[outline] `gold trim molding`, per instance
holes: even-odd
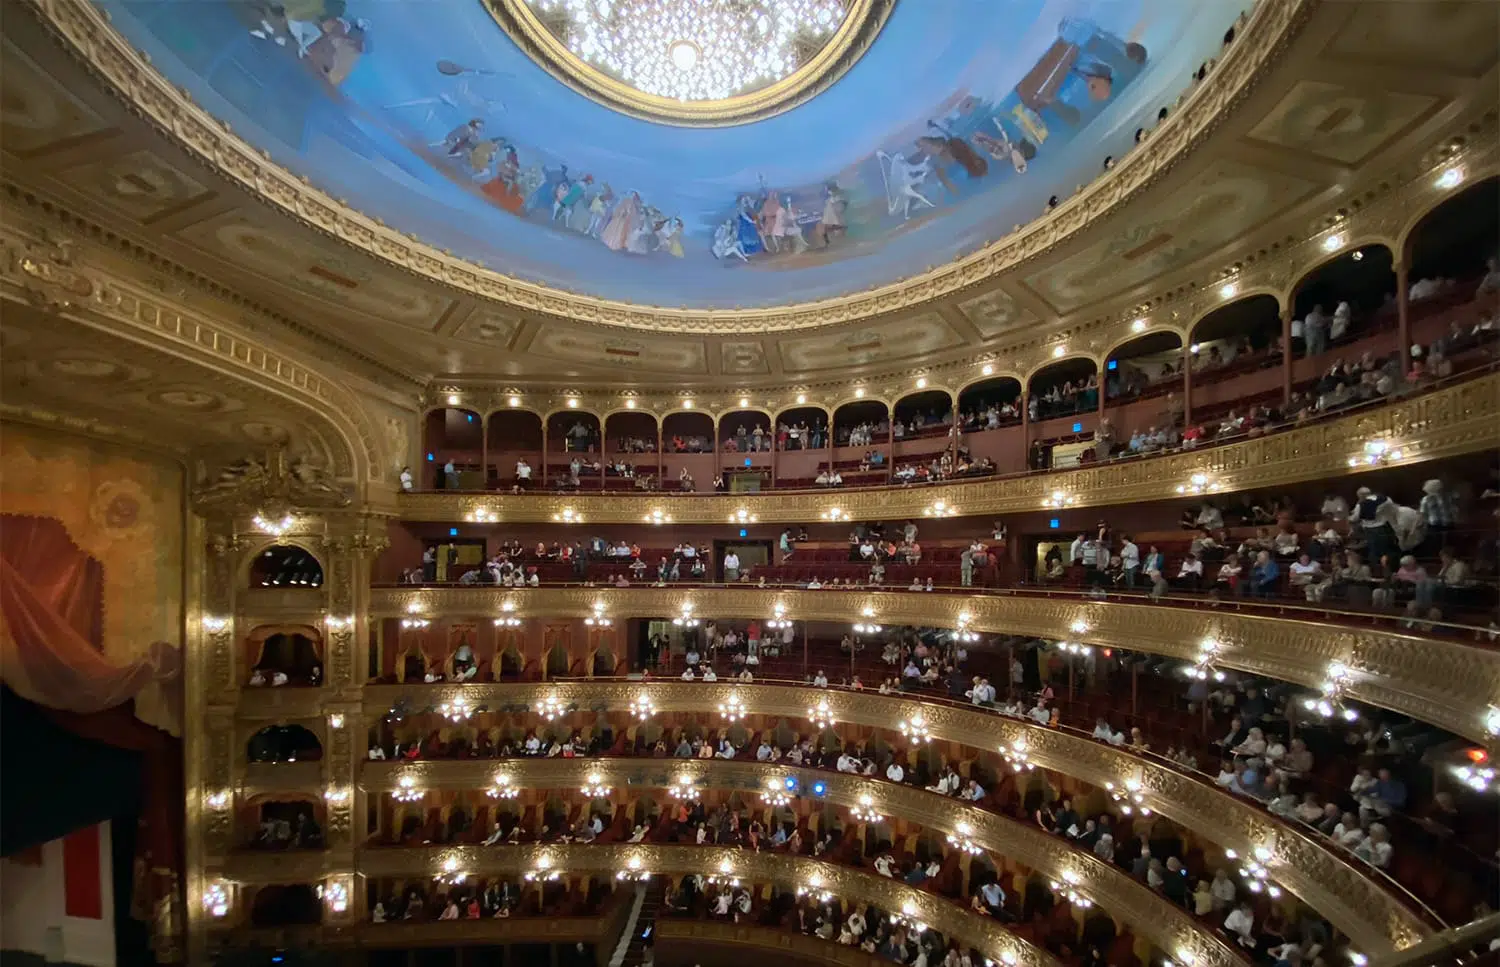
[[[1500,373],[1493,373],[1400,402],[1242,442],[1061,472],[913,487],[874,488],[730,495],[614,494],[402,493],[398,498],[401,518],[410,522],[458,522],[483,509],[500,522],[550,522],[567,506],[592,524],[637,524],[657,509],[669,514],[677,524],[722,524],[741,507],[764,523],[811,523],[836,506],[855,519],[919,518],[934,500],[943,500],[966,518],[1041,510],[1046,499],[1059,491],[1071,496],[1076,507],[1106,506],[1175,498],[1175,488],[1196,473],[1208,473],[1229,493],[1341,477],[1354,473],[1346,461],[1360,454],[1363,441],[1378,438],[1398,442],[1404,451],[1403,464],[1457,456],[1500,447]]]
[[[839,773],[732,760],[659,760],[639,758],[607,758],[582,760],[538,759],[467,761],[420,760],[406,765],[392,762],[364,763],[359,785],[367,792],[384,793],[396,789],[398,777],[412,775],[424,790],[480,790],[497,770],[507,773],[518,786],[532,790],[576,789],[582,771],[597,775],[621,793],[636,794],[669,787],[682,775],[713,789],[759,791],[794,776],[804,790],[821,781],[827,790],[821,801],[848,807],[858,805],[862,794],[874,796],[875,807],[887,816],[903,818],[938,833],[951,832],[963,821],[973,827],[973,840],[990,852],[1015,860],[1055,882],[1077,874],[1069,881],[1139,936],[1170,952],[1191,951],[1196,967],[1241,967],[1240,956],[1212,932],[1136,880],[1087,852],[1025,823],[918,788],[860,779]]]
[[[209,168],[302,224],[340,240],[393,267],[517,309],[605,325],[658,332],[729,333],[781,332],[855,321],[913,306],[969,287],[1076,238],[1095,222],[1110,217],[1198,149],[1285,51],[1318,6],[1321,0],[1285,0],[1256,4],[1234,42],[1210,74],[1151,135],[1150,140],[1044,216],[977,251],[904,280],[836,299],[755,310],[703,310],[652,308],[569,293],[488,270],[404,234],[320,191],[270,160],[172,85],[111,26],[104,11],[88,0],[26,0],[31,8],[68,48],[137,112]]]
[[[895,0],[852,0],[846,17],[832,38],[807,62],[785,78],[757,90],[719,100],[686,102],[644,92],[590,65],[568,49],[565,43],[547,28],[525,0],[484,0],[485,8],[522,51],[557,80],[609,109],[648,121],[682,126],[705,127],[738,125],[763,120],[798,106],[833,85],[870,48],[895,6]]]
[[[920,703],[934,738],[990,751],[1020,743],[1033,764],[1099,786],[1137,779],[1149,808],[1215,844],[1249,855],[1262,846],[1272,853],[1266,864],[1274,879],[1328,919],[1364,953],[1411,946],[1432,932],[1417,916],[1390,893],[1320,841],[1212,785],[1114,747],[1076,735],[973,709],[862,693],[831,691],[825,693],[837,721],[890,730],[908,706]],[[461,694],[467,701],[498,706],[535,705],[546,695],[582,709],[609,708],[623,711],[645,688],[660,712],[712,712],[732,693],[744,701],[750,714],[805,720],[809,690],[801,687],[669,682],[574,682],[554,684],[435,686],[376,686],[365,688],[366,716],[372,720],[415,691],[436,704]]]
[[[1478,742],[1485,742],[1482,709],[1500,702],[1500,651],[1372,627],[1350,626],[1224,610],[1009,594],[951,594],[748,588],[537,588],[513,593],[500,588],[454,587],[449,588],[379,588],[371,590],[371,617],[399,617],[417,613],[446,619],[499,617],[503,600],[512,599],[517,617],[582,618],[593,614],[597,605],[616,618],[674,615],[689,603],[697,614],[729,619],[766,618],[779,603],[789,618],[800,621],[846,622],[864,609],[882,624],[956,628],[959,614],[967,611],[970,630],[1085,642],[1194,661],[1203,640],[1217,641],[1219,665],[1315,689],[1326,679],[1329,663],[1343,662],[1354,676],[1348,694],[1355,700],[1405,713]]]

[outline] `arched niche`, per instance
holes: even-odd
[[[250,589],[271,588],[320,588],[324,579],[323,566],[310,551],[296,544],[273,544],[255,556],[250,562],[249,575],[249,585]]]
[[[544,460],[543,449],[543,420],[536,412],[518,409],[505,409],[490,413],[486,422],[486,479],[488,488],[509,489],[516,487],[529,488],[539,483]],[[523,476],[522,463],[530,477]]]
[[[1409,318],[1415,322],[1440,312],[1445,308],[1473,300],[1488,263],[1500,256],[1500,177],[1491,176],[1471,184],[1425,214],[1411,229],[1406,239],[1408,295],[1410,301]]]
[[[1222,305],[1198,320],[1189,332],[1189,363],[1193,368],[1194,409],[1203,398],[1198,388],[1209,382],[1240,373],[1281,365],[1282,359],[1280,344],[1282,327],[1280,306],[1275,297],[1268,294],[1257,294]]]
[[[1309,327],[1304,326],[1300,339],[1294,336],[1292,349],[1297,356],[1318,355],[1334,346],[1354,341],[1379,331],[1395,329],[1398,321],[1393,253],[1385,245],[1371,244],[1324,260],[1301,277],[1293,288],[1292,313],[1294,319],[1305,319],[1315,312],[1327,320],[1339,320],[1332,325],[1326,323],[1315,331],[1321,333],[1323,342],[1308,338]],[[1348,304],[1347,316],[1339,307]]]
[[[835,447],[866,448],[885,445],[889,442],[890,430],[889,409],[885,402],[873,400],[855,400],[840,405],[833,413],[832,422]]]
[[[964,431],[970,433],[1016,425],[1021,422],[1020,399],[1022,392],[1022,383],[1011,375],[983,379],[964,388],[958,395],[958,418]]]
[[[776,417],[777,449],[790,452],[821,448],[812,444],[815,439],[821,440],[822,445],[826,446],[830,414],[824,407],[810,405],[798,405],[782,411]],[[794,429],[799,430],[797,434],[790,433]]]
[[[1073,357],[1048,364],[1032,374],[1027,386],[1028,405],[1032,408],[1032,421],[1036,422],[1088,413],[1098,409],[1097,366],[1091,358]]]
[[[562,410],[549,415],[546,424],[546,444],[548,456],[555,462],[560,455],[599,454],[601,425],[598,416],[589,412],[577,410]]]
[[[654,459],[642,459],[642,455],[655,455],[658,445],[659,424],[654,414],[639,411],[626,410],[607,414],[604,423],[604,443],[605,453],[612,457],[623,456],[628,462],[643,463],[654,463]]]
[[[246,747],[246,758],[248,762],[279,763],[322,760],[323,752],[322,743],[314,732],[304,726],[296,724],[279,724],[264,727],[249,738]]]
[[[767,453],[771,450],[771,418],[768,412],[758,409],[741,409],[727,412],[720,417],[717,425],[721,452],[748,454]],[[757,427],[762,431],[759,437],[754,434]]]
[[[499,654],[497,661],[497,674],[498,680],[512,682],[521,680],[524,672],[524,659],[513,640]]]
[[[666,415],[663,420],[662,489],[690,491],[712,489],[714,478],[718,470],[714,454],[715,432],[712,418],[704,412],[679,410]]]
[[[300,686],[305,687],[321,685],[323,680],[324,644],[322,633],[312,625],[292,624],[259,625],[245,639],[245,657],[248,672],[246,680],[249,686]]]
[[[1109,353],[1105,363],[1106,405],[1144,397],[1162,395],[1180,386],[1182,381],[1183,341],[1178,333],[1170,331],[1147,332],[1122,344]]]
[[[261,794],[247,802],[242,813],[246,835],[246,845],[259,849],[323,849],[326,845],[324,837],[326,818],[324,803],[308,795],[285,792]]]
[[[543,670],[546,678],[551,679],[569,676],[571,672],[569,654],[567,646],[563,644],[556,644],[547,650],[543,664]]]
[[[953,401],[949,392],[942,390],[925,390],[905,395],[897,399],[892,409],[893,416],[892,439],[898,443],[907,440],[930,438],[946,438],[953,416]]]
[[[259,928],[314,925],[322,922],[322,905],[313,886],[306,884],[266,885],[257,889],[251,902],[250,925]]]
[[[423,426],[423,468],[421,486],[425,489],[446,489],[477,490],[483,487],[482,467],[484,430],[482,416],[474,410],[456,407],[444,407],[427,412]],[[451,480],[445,475],[444,468],[451,460],[456,470]]]
[[[592,653],[590,661],[590,674],[594,677],[609,677],[616,675],[618,665],[617,658],[612,648],[605,644],[600,644]]]

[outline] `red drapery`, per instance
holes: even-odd
[[[142,827],[138,836],[133,907],[142,918],[151,920],[159,960],[176,960],[180,952],[183,792],[180,741],[134,717],[133,697],[148,684],[178,676],[181,650],[167,642],[154,642],[144,656],[117,666],[102,654],[104,573],[102,566],[74,543],[63,524],[57,519],[0,514],[0,610],[8,632],[0,643],[0,678],[21,696],[44,708],[60,726],[85,739],[141,753],[143,762]]]

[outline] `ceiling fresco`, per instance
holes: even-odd
[[[391,3],[384,0],[233,0],[198,4],[173,0],[98,0],[115,25],[162,73],[279,163],[338,198],[406,233],[512,276],[578,293],[647,305],[717,308],[770,306],[834,296],[893,282],[978,248],[1042,213],[1050,195],[1066,196],[1098,174],[1105,155],[1121,156],[1218,46],[1241,5],[1148,0],[902,0],[864,56],[827,90],[781,115],[737,127],[695,128],[645,122],[598,105],[542,70],[499,28],[479,0]]]

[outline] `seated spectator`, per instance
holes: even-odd
[[[1300,547],[1300,537],[1290,525],[1283,525],[1273,537],[1273,549],[1278,556],[1285,557],[1297,557]]]
[[[1203,575],[1203,566],[1197,555],[1190,553],[1181,561],[1178,575],[1172,582],[1174,586],[1186,590],[1198,590],[1201,586]]]
[[[1389,769],[1381,768],[1378,772],[1375,782],[1369,786],[1364,796],[1358,799],[1361,817],[1367,820],[1389,816],[1393,812],[1404,808],[1407,800],[1407,790],[1404,782],[1393,777]]]
[[[1417,587],[1429,580],[1426,571],[1417,562],[1415,557],[1409,554],[1401,557],[1399,568],[1390,575],[1390,579],[1383,586],[1375,588],[1372,594],[1374,606],[1381,608],[1393,608],[1399,599],[1408,595],[1415,597]]]
[[[1243,570],[1238,554],[1231,553],[1220,566],[1212,591],[1216,594],[1226,594],[1233,595],[1237,594]]]
[[[1226,918],[1223,925],[1225,929],[1241,946],[1254,949],[1256,945],[1254,934],[1254,916],[1252,906],[1248,903],[1241,903]]]
[[[1255,565],[1252,567],[1250,593],[1257,597],[1271,597],[1276,593],[1280,577],[1280,569],[1268,551],[1262,550],[1257,553]]]
[[[1352,849],[1353,854],[1380,869],[1388,866],[1393,850],[1386,827],[1379,822],[1370,824],[1366,838]]]
[[[1289,568],[1289,584],[1291,588],[1302,590],[1306,599],[1310,601],[1320,600],[1323,594],[1319,589],[1326,581],[1320,563],[1313,560],[1305,550]]]

